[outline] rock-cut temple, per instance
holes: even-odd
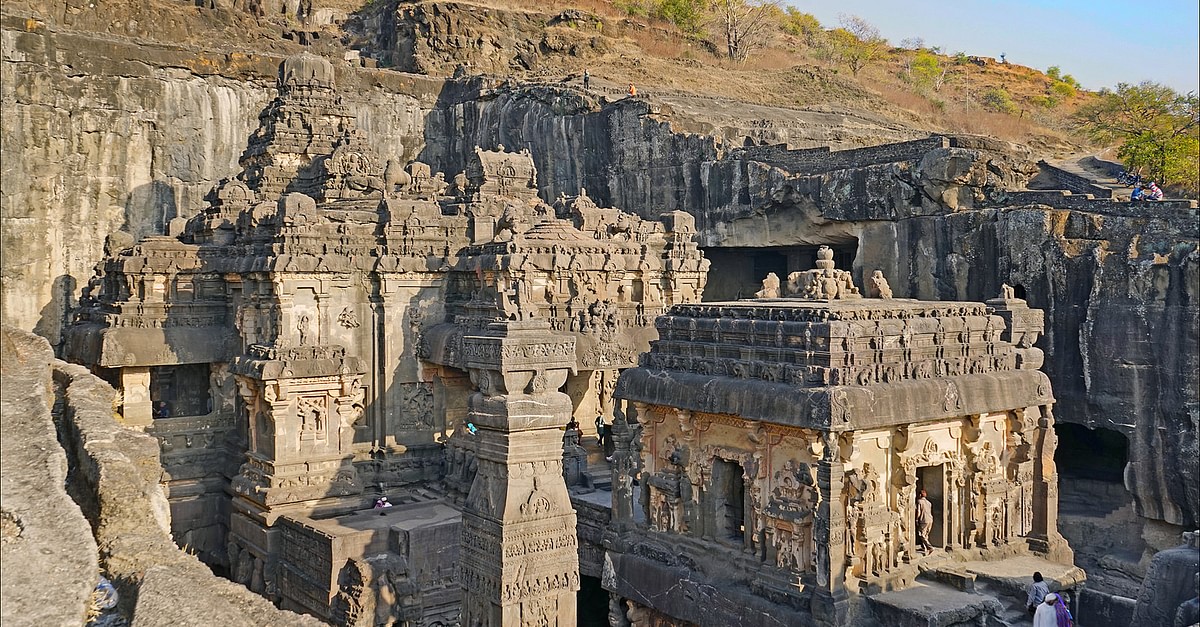
[[[910,603],[929,579],[956,591],[947,603],[967,621],[984,620],[972,582],[999,580],[1008,560],[1035,560],[1068,593],[1083,583],[1056,525],[1053,395],[1035,341],[1043,331],[1042,314],[1008,292],[986,303],[896,300],[876,283],[867,298],[824,248],[814,268],[766,286],[757,299],[701,304],[708,264],[696,246],[694,218],[674,209],[653,220],[597,205],[584,192],[545,203],[537,195],[537,174],[529,152],[475,150],[462,173],[443,173],[373,152],[338,97],[328,61],[297,56],[281,68],[278,96],[264,111],[241,159],[242,173],[215,186],[202,213],[172,222],[169,235],[111,244],[67,338],[66,353],[118,388],[122,423],[157,437],[175,539],[221,573],[282,606],[339,625],[577,625],[585,611],[614,626],[906,624],[922,614]],[[931,552],[917,552],[913,508],[921,490],[932,503]]]

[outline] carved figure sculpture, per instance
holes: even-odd
[[[396,158],[392,158],[387,161],[384,173],[384,178],[385,192],[389,195],[395,192],[398,188],[402,191],[406,190],[410,185],[412,178]]]
[[[874,270],[871,278],[868,284],[868,297],[886,299],[891,299],[893,294],[887,280],[884,276],[881,270]]]
[[[780,278],[773,272],[767,274],[766,278],[762,281],[762,289],[755,293],[755,297],[760,299],[773,298],[780,298]]]

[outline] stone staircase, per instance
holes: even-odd
[[[585,436],[581,444],[587,452],[587,472],[592,480],[594,489],[611,491],[612,479],[612,464],[606,461],[604,453],[595,438]]]

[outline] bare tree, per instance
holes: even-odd
[[[716,22],[724,32],[727,55],[729,59],[740,62],[744,61],[751,53],[765,45],[770,34],[776,28],[781,10],[776,0],[714,0],[713,11]]]

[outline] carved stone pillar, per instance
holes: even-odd
[[[1041,409],[1041,414],[1035,434],[1032,456],[1034,464],[1033,515],[1033,528],[1029,535],[1032,550],[1044,552],[1054,561],[1062,563],[1073,563],[1073,553],[1057,529],[1058,505],[1058,481],[1054,456],[1057,440],[1053,427],[1054,421],[1051,405],[1043,405]]]
[[[125,367],[121,369],[122,407],[122,415],[126,425],[137,427],[144,427],[151,424],[153,420],[153,410],[150,395],[150,371],[148,367]]]
[[[510,321],[490,324],[484,333],[463,337],[463,361],[477,390],[470,398],[468,419],[476,429],[478,469],[463,511],[460,581],[464,591],[462,624],[469,627],[494,627],[524,625],[569,626],[576,625],[576,594],[579,584],[576,519],[562,475],[562,425],[571,419],[572,405],[569,396],[558,391],[575,363],[574,337],[555,335],[544,321]]]
[[[842,497],[845,479],[837,433],[827,432],[823,433],[824,447],[821,458],[817,465],[817,484],[822,497],[814,522],[814,541],[817,546],[816,576],[818,585],[814,591],[812,609],[813,615],[821,625],[845,625],[849,601],[844,585],[846,565],[844,534],[846,515]]]
[[[633,524],[633,481],[637,478],[638,469],[637,448],[635,440],[640,434],[636,419],[630,424],[629,416],[620,410],[619,403],[617,403],[613,424],[614,454],[612,520],[614,526],[621,529]]]

